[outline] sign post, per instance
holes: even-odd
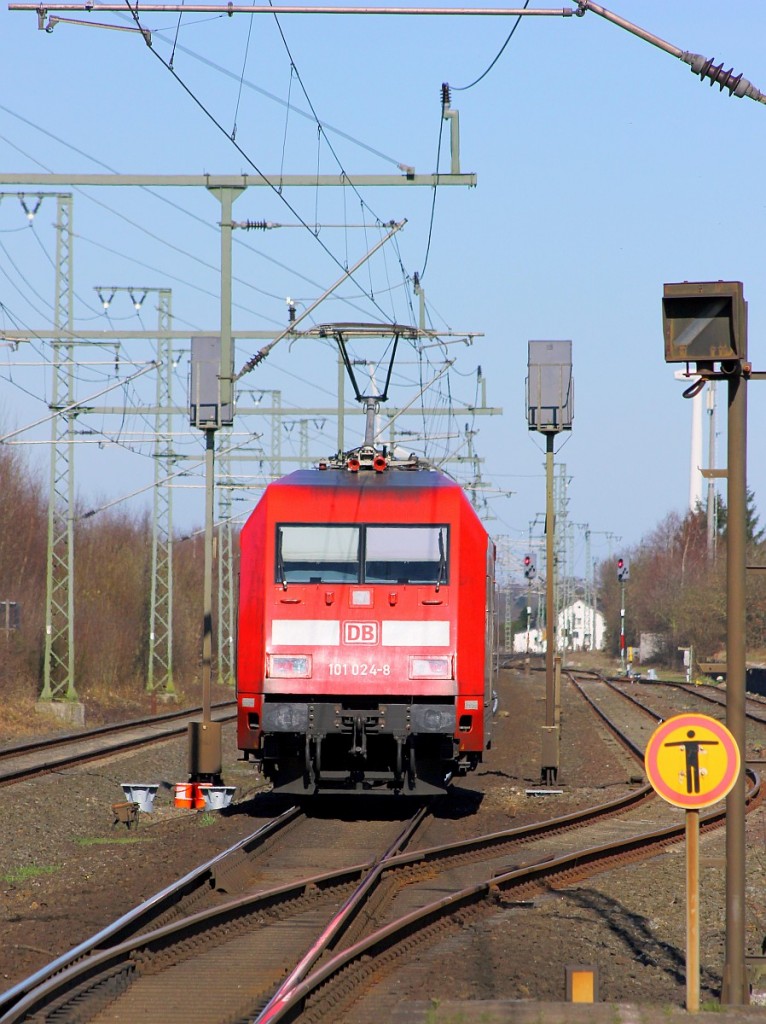
[[[732,734],[723,724],[708,716],[687,712],[668,719],[659,725],[650,738],[645,753],[645,765],[649,781],[658,795],[668,802],[686,810],[686,871],[687,899],[686,1007],[689,1012],[698,1012],[700,992],[699,928],[699,809],[713,804],[727,796],[739,776],[741,764],[740,750]]]
[[[685,819],[686,855],[686,886],[687,896],[686,905],[687,909],[686,920],[686,1001],[687,1011],[695,1013],[699,1011],[700,993],[699,910],[699,810],[686,810]]]

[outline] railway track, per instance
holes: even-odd
[[[430,818],[422,813],[408,823],[365,824],[368,837],[380,843],[379,853],[357,864],[347,863],[352,850],[340,849],[347,862],[329,871],[290,879],[294,865],[285,865],[286,851],[296,853],[343,827],[338,821],[309,821],[293,808],[267,839],[253,837],[189,880],[180,899],[165,894],[166,907],[157,898],[95,938],[66,965],[61,957],[46,977],[32,978],[0,1004],[3,1022],[23,1019],[55,1006],[55,1020],[161,1019],[151,1014],[163,1005],[162,1020],[171,1020],[164,986],[193,997],[178,1007],[181,1020],[292,1019],[325,1020],[331,1003],[336,1020],[340,1004],[365,1003],[364,988],[398,963],[402,950],[438,941],[476,915],[569,884],[594,872],[654,854],[683,839],[683,827],[663,803],[651,801],[647,786],[638,786],[627,797],[568,815],[459,842],[403,850],[425,839]],[[654,728],[654,714],[619,692],[588,681],[578,688],[594,708],[610,699],[609,711],[599,707],[600,718],[639,761],[643,750],[633,735]],[[226,993],[231,1003],[202,1006],[201,992]],[[703,818],[703,829],[716,827],[724,812],[715,810]],[[753,776],[750,801],[760,801],[760,782]]]
[[[684,826],[677,821],[657,829],[635,828],[632,835],[572,848],[571,837],[560,853],[527,852],[524,863],[507,864],[508,848],[593,822],[595,815],[611,816],[622,806],[608,805],[497,835],[425,849],[399,852],[401,844],[410,840],[425,814],[422,808],[385,852],[371,863],[350,866],[212,905],[145,931],[147,923],[188,911],[190,895],[168,907],[141,907],[130,922],[124,920],[91,940],[89,953],[80,948],[68,966],[59,961],[44,980],[34,979],[20,991],[10,993],[12,1005],[1,1017],[3,1024],[37,1017],[45,1006],[47,1019],[104,1021],[134,1019],[173,1021],[254,1019],[260,1022],[294,1019],[298,1011],[308,1012],[307,1020],[325,1020],[328,1009],[369,981],[371,957],[375,959],[375,976],[380,977],[380,956],[390,971],[404,951],[445,938],[453,928],[465,926],[469,917],[505,901],[527,900],[537,894],[570,885],[594,873],[648,856],[683,840]],[[476,872],[478,863],[484,866],[482,879],[455,889],[455,875]],[[223,861],[196,882],[214,883],[227,875]],[[702,817],[703,830],[717,826],[724,816],[720,809]],[[449,895],[432,899],[434,889],[445,888],[450,874]],[[754,780],[750,800],[760,799],[760,783]],[[296,961],[292,971],[281,977],[290,954]],[[276,827],[282,827],[299,815],[293,810]],[[126,940],[123,935],[132,926],[142,933]],[[640,805],[645,795],[639,791],[631,802]],[[173,1010],[167,1007],[168,991],[173,991]]]
[[[677,683],[661,683],[654,681],[625,682],[621,680],[608,680],[608,685],[642,706],[659,720],[684,711],[693,711],[710,715],[720,720],[725,721],[726,697],[718,688]],[[745,711],[747,726],[747,750],[743,752],[746,760],[751,763],[764,763],[755,751],[760,751],[764,744],[766,720],[766,704],[761,698],[749,696],[746,700]]]
[[[703,685],[690,685],[684,684],[673,684],[673,689],[679,690],[686,695],[688,700],[702,703],[711,704],[719,708],[726,709],[726,694],[716,687]],[[763,698],[750,694],[746,694],[746,717],[751,721],[766,724],[766,703]],[[651,688],[657,685],[652,681],[646,682],[642,680],[638,685],[645,685]]]
[[[202,708],[196,708],[189,710],[177,711],[50,738],[40,741],[0,748],[0,786],[21,781],[54,770],[98,759],[115,753],[138,748],[183,734],[187,731],[189,723],[199,718]],[[225,722],[236,718],[236,701],[228,701],[214,704],[211,716],[214,721]]]

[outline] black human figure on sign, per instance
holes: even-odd
[[[704,745],[718,745],[718,741],[712,740],[699,741],[695,740],[695,730],[689,729],[687,733],[688,740],[665,743],[665,747],[685,747],[686,775],[686,793],[700,794],[700,774],[699,755]]]

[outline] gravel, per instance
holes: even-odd
[[[174,808],[172,786],[187,777],[187,740],[177,740],[4,788],[0,800],[0,903],[4,940],[0,948],[0,988],[8,988],[216,852],[248,834],[273,815],[274,804],[251,765],[238,761],[233,726],[224,726],[224,780],[238,787],[234,806],[224,813],[202,813]],[[454,969],[447,977],[434,960],[439,993],[430,1020],[448,1020],[435,1009],[468,1000],[503,1001],[563,1002],[566,965],[583,964],[597,966],[601,1002],[681,1008],[685,999],[685,858],[682,844],[664,854],[630,868],[611,871],[561,891],[553,890],[529,902],[499,901],[495,914],[469,926],[455,939]],[[618,796],[640,769],[613,740],[604,736],[584,702],[566,685],[563,690],[560,795],[541,798],[526,794],[539,785],[540,727],[544,721],[544,675],[506,671],[498,684],[501,701],[492,749],[480,769],[455,785],[451,819],[446,823],[456,834],[493,831]],[[712,1008],[720,992],[725,936],[725,838],[721,830],[701,837],[701,999]],[[747,817],[748,864],[746,954],[761,955],[766,938],[766,813],[760,809]],[[113,823],[112,803],[124,799],[121,782],[161,783],[152,815],[142,814],[137,828]],[[406,971],[400,979],[402,1000],[414,1011],[424,992],[406,993]],[[766,978],[754,986],[754,1001],[766,998]]]

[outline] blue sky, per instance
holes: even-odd
[[[4,90],[0,99],[2,172],[396,174],[398,163],[435,171],[440,130],[440,84],[453,87],[452,104],[460,112],[461,171],[477,173],[477,188],[290,189],[284,196],[253,187],[236,202],[233,216],[292,225],[267,232],[237,233],[233,315],[235,329],[279,330],[285,324],[287,296],[302,310],[382,236],[378,222],[407,219],[406,228],[314,314],[313,323],[384,317],[411,323],[417,309],[412,274],[422,271],[430,324],[484,334],[472,344],[429,350],[423,362],[404,349],[391,398],[400,405],[413,399],[447,357],[457,360],[426,397],[430,406],[475,403],[478,366],[486,379],[488,405],[504,407],[504,416],[429,418],[431,456],[467,453],[466,424],[483,463],[489,528],[523,556],[531,524],[545,507],[544,441],[526,430],[524,382],[528,339],[572,339],[576,406],[573,432],[557,441],[557,463],[566,467],[571,522],[589,525],[595,558],[631,548],[671,510],[684,511],[689,493],[690,404],[664,361],[660,309],[663,281],[742,279],[748,304],[753,369],[762,369],[765,106],[700,84],[686,65],[590,12],[581,18],[524,18],[496,65],[475,87],[463,90],[489,67],[514,23],[509,18],[143,15],[156,52],[172,64],[185,89],[135,33],[59,24],[52,33],[38,32],[36,15],[2,10]],[[203,331],[218,324],[218,204],[201,189],[77,189],[74,194],[75,325],[79,329],[138,324],[127,294],[117,293],[106,318],[97,287],[171,288],[176,328]],[[766,6],[760,0],[616,0],[612,10],[684,49],[726,62],[766,92]],[[85,507],[97,507],[150,484],[153,471],[147,423],[134,408],[153,401],[153,382],[124,383],[130,356],[124,350],[118,371],[122,385],[107,400],[129,412],[84,420],[90,442],[77,449],[77,495]],[[38,331],[50,323],[55,258],[55,200],[46,198],[30,227],[18,198],[0,200],[0,328]],[[266,362],[241,381],[250,390],[280,390],[284,407],[334,406],[335,354],[317,342],[280,343]],[[43,364],[50,351],[42,343],[0,349],[1,434],[46,416],[51,372]],[[765,431],[761,383],[750,384],[748,482],[766,519],[766,469],[759,448]],[[174,498],[175,521],[184,529],[203,522],[201,477],[186,477]],[[78,398],[118,383],[111,350],[78,371]],[[335,450],[335,424],[313,417],[307,427],[312,456]],[[237,420],[269,450],[271,422],[255,417]],[[282,434],[282,453],[298,455],[298,423]],[[46,473],[48,449],[44,443],[21,449]],[[199,436],[178,437],[179,451],[203,453]],[[175,396],[185,403],[186,358],[181,354]],[[719,412],[717,464],[725,458],[725,412]],[[47,425],[19,434],[17,440],[46,441]],[[130,19],[95,11],[89,18],[129,26]],[[143,327],[156,319],[150,295],[140,311]],[[440,170],[449,169],[447,125],[441,143]],[[240,342],[237,368],[260,344]],[[130,348],[138,363],[151,357],[150,347]],[[460,480],[470,480],[469,465],[450,465]],[[125,507],[150,506],[145,490]],[[257,462],[242,463],[242,475],[258,474]],[[318,239],[298,221],[322,224]],[[573,530],[582,560],[584,527]],[[361,439],[347,424],[346,447]],[[243,491],[236,512],[253,502]],[[401,424],[417,433],[422,418]]]

